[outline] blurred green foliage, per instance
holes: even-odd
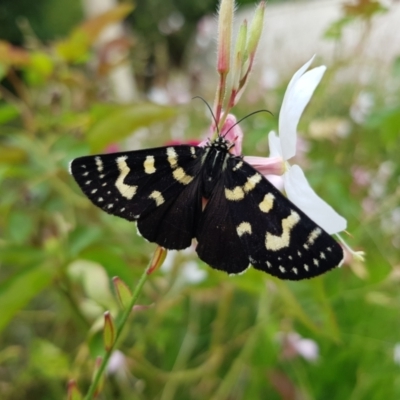
[[[322,399],[400,399],[399,350],[395,351],[400,342],[399,298],[400,264],[400,203],[398,155],[400,151],[400,89],[399,58],[389,73],[367,86],[336,84],[336,75],[353,61],[337,59],[329,68],[299,126],[309,146],[306,157],[307,175],[316,191],[348,219],[352,245],[367,252],[365,265],[350,259],[344,267],[307,282],[282,282],[253,270],[231,278],[200,263],[192,250],[178,253],[168,260],[170,270],[151,275],[110,366],[102,398],[107,399]],[[5,41],[0,41],[0,76],[7,79],[7,86],[0,85],[0,398],[7,400],[65,398],[67,381],[74,377],[83,393],[90,382],[96,356],[103,353],[102,335],[103,313],[108,309],[118,319],[118,306],[110,281],[116,275],[133,287],[156,247],[137,235],[134,225],[97,210],[80,192],[68,173],[68,161],[77,156],[123,147],[127,137],[132,147],[161,145],[169,141],[180,122],[190,120],[185,139],[199,139],[209,123],[194,103],[187,107],[165,107],[142,101],[122,105],[113,101],[106,75],[93,68],[97,55],[92,46],[103,28],[127,15],[131,8],[122,6],[105,17],[81,24],[62,40],[45,45],[38,41],[33,47],[16,47]],[[267,132],[276,128],[276,119],[258,115],[243,122],[245,154],[267,155]],[[348,112],[366,91],[375,99],[365,118],[355,122]],[[267,104],[280,104],[287,82],[266,94]],[[193,281],[187,272],[194,268],[208,274],[205,280]],[[263,97],[263,104],[239,107],[238,116],[265,106]],[[335,134],[338,126],[346,125],[345,134]]]

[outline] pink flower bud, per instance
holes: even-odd
[[[219,11],[218,32],[218,42],[217,69],[220,74],[228,74],[230,67],[230,55],[231,49],[232,27],[234,8],[234,4],[233,0],[221,0]]]
[[[67,391],[67,400],[83,400],[83,398],[77,386],[76,380],[72,379],[68,382]]]

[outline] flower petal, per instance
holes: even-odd
[[[270,153],[270,157],[278,157],[283,158],[283,154],[280,139],[276,133],[277,132],[271,131],[268,136],[269,147]]]
[[[346,229],[347,225],[347,221],[341,216],[329,205],[316,194],[309,184],[300,166],[294,165],[283,176],[286,193],[288,198],[316,223],[328,233],[333,234],[337,233]]]
[[[279,135],[284,159],[287,160],[294,156],[296,152],[297,131],[297,127],[299,120],[315,89],[319,83],[326,69],[325,65],[313,69],[305,73],[303,72],[309,67],[314,57],[295,73],[289,84],[284,97],[279,117]]]
[[[235,143],[235,145],[230,151],[233,155],[240,156],[242,152],[243,131],[237,123],[236,117],[232,114],[228,114],[220,133],[224,138],[230,142]]]
[[[285,169],[285,165],[281,157],[267,157],[246,156],[242,159],[249,164],[263,175],[279,175],[279,176],[283,174]]]

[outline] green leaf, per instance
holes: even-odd
[[[4,124],[9,122],[13,120],[19,116],[19,111],[17,107],[9,103],[4,103],[0,105],[0,124]],[[1,79],[1,70],[0,72],[0,81]]]
[[[110,289],[110,280],[102,265],[91,261],[83,260],[76,260],[69,265],[67,269],[68,274],[72,280],[79,281],[82,285],[88,298],[93,300],[98,304],[102,306],[106,309],[114,310],[118,308],[115,300]]]
[[[122,105],[102,118],[99,119],[87,133],[87,139],[93,152],[100,152],[108,145],[124,139],[133,133],[133,131],[141,127],[149,126],[154,123],[164,121],[175,115],[176,111],[174,108],[161,106],[149,103]]]
[[[36,52],[31,54],[31,61],[29,66],[25,68],[25,77],[30,84],[34,86],[35,85],[40,85],[46,82],[46,80],[50,77],[53,72],[54,68],[54,64],[51,58],[45,53]]]
[[[19,210],[12,212],[9,218],[9,228],[8,232],[10,240],[17,244],[21,245],[27,241],[33,232],[35,228],[35,222],[36,218],[32,217],[30,213],[24,210]]]
[[[60,378],[66,378],[69,373],[69,363],[67,354],[50,342],[45,340],[37,339],[32,344],[30,354],[30,360],[31,368],[37,373],[49,379]]]
[[[108,26],[123,19],[132,11],[133,7],[131,4],[121,4],[93,18],[86,21],[72,31],[68,38],[67,38],[55,44],[55,49],[59,56],[70,62],[79,62],[85,58],[91,45],[93,45],[102,31]]]
[[[400,115],[398,107],[387,107],[375,112],[370,115],[366,122],[366,126],[371,129],[376,129],[379,133],[379,141],[384,144],[390,148],[395,149],[397,145],[400,132]]]
[[[56,270],[46,265],[27,269],[18,273],[11,278],[7,280],[0,285],[0,332],[4,329],[17,312],[27,305],[31,299],[32,299],[46,287],[49,285],[54,275]]]

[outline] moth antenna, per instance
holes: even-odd
[[[232,126],[229,129],[223,136],[224,139],[225,137],[230,131],[231,130],[241,122],[247,118],[254,115],[258,113],[265,112],[266,112],[272,115],[273,117],[273,113],[268,110],[264,109],[260,109],[262,110],[258,110],[251,113],[242,118],[238,121]]]
[[[199,99],[203,101],[209,110],[212,116],[218,134],[219,136],[219,130],[216,118],[212,110],[212,109],[208,103],[200,96],[196,96],[191,99]]]

